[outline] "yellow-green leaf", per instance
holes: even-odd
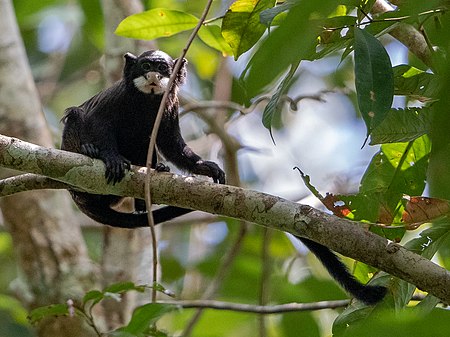
[[[161,8],[156,8],[140,13],[132,15],[126,18],[120,23],[115,32],[117,35],[130,38],[149,40],[155,39],[161,37],[168,37],[183,31],[193,29],[198,22],[198,18],[190,14],[180,11],[172,10]]]
[[[198,37],[206,44],[211,47],[217,50],[221,51],[224,56],[229,56],[233,55],[233,51],[229,44],[226,42],[221,33],[221,28],[217,25],[209,25],[201,27],[198,33]]]
[[[223,18],[222,27],[222,35],[230,46],[236,59],[242,54],[251,48],[260,38],[266,29],[265,25],[261,24],[260,17],[261,12],[272,7],[276,4],[274,0],[237,0],[232,4]]]

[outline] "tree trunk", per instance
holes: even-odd
[[[31,309],[35,307],[65,301],[70,298],[77,300],[94,284],[94,271],[88,257],[86,247],[79,227],[67,225],[76,223],[68,195],[66,191],[35,191],[1,198],[0,203],[6,225],[13,239],[15,251],[20,268],[22,281],[15,282],[15,292],[25,306]],[[10,0],[0,0],[0,133],[24,139],[48,147],[53,147],[51,136],[44,117],[38,95],[28,63],[25,50],[15,18],[15,14]],[[91,330],[83,329],[78,318],[64,318],[43,321],[38,328],[39,336],[91,336]],[[3,170],[1,175],[12,174]]]

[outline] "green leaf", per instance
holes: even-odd
[[[349,217],[354,220],[376,222],[387,224],[400,224],[403,208],[403,194],[414,195],[421,195],[424,189],[431,145],[428,137],[423,136],[410,143],[400,143],[384,144],[379,152],[375,154],[362,179],[359,193],[355,195],[339,195],[334,197],[338,201],[342,201],[351,213]],[[400,239],[405,230],[401,229],[384,229],[380,234],[392,239]]]
[[[217,25],[207,25],[201,27],[198,33],[198,37],[206,44],[211,47],[222,52],[223,56],[229,56],[233,55],[233,51],[229,44],[226,42],[221,33],[221,28]]]
[[[132,282],[121,282],[110,285],[103,290],[104,293],[121,293],[126,292],[132,290],[142,292],[146,289],[145,288],[144,286],[138,286],[136,285]]]
[[[104,293],[100,291],[96,290],[93,290],[86,293],[83,298],[83,307],[87,302],[91,301],[95,304],[99,302],[103,299],[104,299]]]
[[[150,325],[157,321],[160,317],[169,312],[174,310],[178,307],[174,305],[163,304],[157,303],[150,303],[136,308],[134,311],[130,321],[127,326],[118,329],[117,331],[130,333],[135,335],[140,334],[146,331]]]
[[[130,38],[149,40],[158,38],[171,36],[180,32],[194,28],[200,19],[190,14],[180,11],[172,10],[161,8],[156,8],[140,13],[132,15],[126,18],[120,23],[115,32],[117,35]]]
[[[396,190],[400,193],[411,195],[421,195],[425,186],[426,173],[428,165],[428,159],[431,149],[431,145],[428,137],[424,136],[411,143],[403,143],[385,144],[381,147],[381,151],[375,156],[363,177],[361,183],[361,191],[365,192],[373,190],[378,191]]]
[[[273,20],[282,13],[284,13],[294,6],[296,5],[296,1],[290,1],[288,0],[281,4],[271,8],[263,10],[260,15],[260,21],[263,25],[268,26],[274,24]]]
[[[386,118],[371,132],[371,145],[386,143],[405,142],[411,141],[421,136],[430,132],[431,128],[431,107],[425,107],[423,108],[391,109],[386,116]]]
[[[56,305],[51,305],[37,308],[31,311],[29,317],[29,319],[32,324],[36,323],[42,319],[48,317],[68,315],[69,314],[69,310],[67,304],[54,304]]]
[[[333,326],[333,336],[338,337],[344,336],[347,337],[372,337],[389,336],[404,337],[423,336],[444,337],[448,336],[448,322],[450,318],[450,314],[448,310],[438,309],[434,309],[429,315],[418,315],[416,311],[411,308],[408,308],[400,312],[396,312],[389,308],[384,310],[376,310],[368,317],[363,317],[358,321],[349,322],[341,321],[339,325],[336,324],[339,319],[336,320]]]
[[[438,96],[440,88],[439,82],[440,80],[438,75],[428,73],[408,65],[400,65],[393,68],[395,95],[405,95],[422,102],[433,100]]]
[[[224,38],[231,47],[236,61],[239,57],[239,56],[250,49],[260,38],[267,28],[267,27],[260,22],[260,16],[261,12],[269,8],[272,8],[275,4],[275,0],[236,0],[229,8],[222,21],[222,34]]]
[[[282,81],[266,106],[263,113],[263,124],[270,132],[273,141],[274,141],[271,130],[272,130],[272,121],[279,116],[282,110],[282,102],[280,102],[281,97],[287,92],[290,85],[292,79],[299,65],[299,63],[291,66],[291,68],[289,72]]]
[[[393,71],[389,56],[381,43],[375,37],[364,30],[355,27],[354,33],[355,41],[354,51],[355,59],[355,82],[359,109],[367,127],[367,136],[383,121],[391,107],[394,91]]]
[[[296,64],[301,60],[310,59],[315,53],[315,48],[317,44],[317,37],[322,29],[320,25],[311,23],[311,17],[325,19],[329,13],[333,11],[340,2],[333,0],[324,2],[318,1],[302,1],[298,3],[290,9],[285,19],[278,28],[270,32],[269,36],[258,47],[241,77],[244,82],[248,97],[254,97],[260,94],[270,84],[275,82],[292,64]],[[313,22],[317,23],[317,19]]]

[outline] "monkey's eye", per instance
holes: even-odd
[[[168,70],[168,65],[164,63],[158,63],[157,66],[157,71],[162,74],[163,73],[167,72]]]
[[[149,71],[151,70],[151,66],[150,62],[144,62],[141,64],[141,68],[145,71]]]

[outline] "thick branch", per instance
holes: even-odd
[[[426,65],[432,68],[432,54],[430,49],[422,33],[417,30],[414,26],[400,22],[396,27],[392,29],[389,33],[391,35],[402,43]],[[373,13],[383,13],[391,11],[394,11],[394,8],[387,2],[383,0],[377,0],[374,4],[372,10]]]
[[[308,206],[295,203],[275,196],[231,186],[214,184],[200,179],[179,176],[167,173],[157,173],[151,180],[151,189],[155,202],[189,208],[241,219],[317,241],[335,251],[378,268],[411,283],[441,299],[444,303],[450,303],[450,272],[422,257],[409,251],[402,247],[366,230],[354,222],[327,214]],[[145,170],[135,168],[119,183],[113,186],[105,183],[103,164],[99,161],[77,154],[41,147],[4,136],[0,136],[0,166],[48,176],[56,180],[71,184],[92,192],[121,195],[144,198],[144,188]]]

